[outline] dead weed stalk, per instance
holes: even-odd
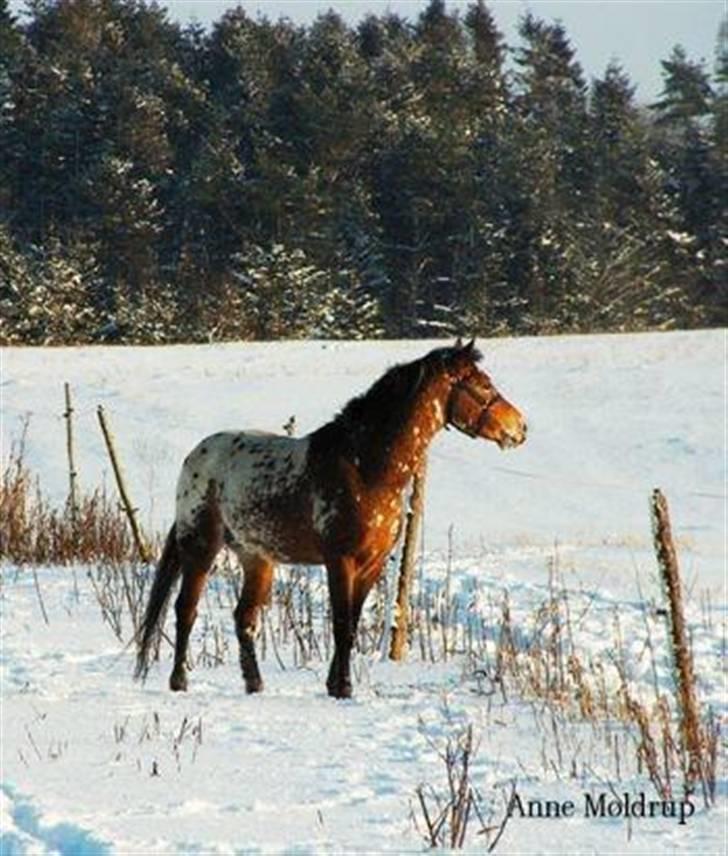
[[[25,459],[28,423],[26,419],[19,439],[12,442],[0,476],[0,518],[3,522],[0,532],[0,558],[18,565],[118,563],[129,559],[133,554],[133,545],[124,516],[103,488],[81,495],[61,508],[54,507],[44,493],[38,480],[31,475]]]

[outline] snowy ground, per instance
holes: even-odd
[[[130,680],[131,658],[102,621],[84,571],[64,569],[41,568],[37,577],[51,623],[43,624],[32,574],[2,567],[2,853],[173,853],[419,851],[425,846],[410,817],[419,783],[444,784],[444,769],[433,747],[470,719],[481,741],[473,773],[478,788],[495,807],[513,778],[524,798],[573,799],[576,817],[557,820],[511,819],[495,852],[725,852],[725,779],[720,780],[718,807],[697,810],[684,826],[673,819],[584,818],[584,792],[655,793],[625,758],[617,771],[605,730],[566,723],[549,736],[533,706],[517,698],[485,700],[463,658],[428,666],[414,651],[406,665],[395,666],[374,655],[358,656],[355,700],[337,704],[323,694],[324,663],[296,670],[284,649],[285,671],[269,653],[263,667],[268,686],[261,697],[245,697],[231,656],[223,667],[194,670],[188,696],[172,696],[166,689],[167,661],[140,687]],[[530,431],[527,446],[507,454],[449,431],[437,438],[432,450],[425,529],[425,583],[443,577],[451,525],[454,587],[496,598],[507,588],[516,618],[524,620],[547,594],[547,565],[557,555],[575,608],[584,600],[590,611],[577,632],[584,659],[610,651],[617,613],[636,684],[649,682],[638,583],[648,600],[659,596],[651,553],[648,499],[651,488],[661,486],[668,498],[690,596],[689,612],[702,698],[724,717],[727,711],[722,663],[725,610],[725,335],[711,332],[484,342],[485,365],[502,391],[527,414]],[[178,463],[204,434],[230,427],[278,429],[295,413],[299,434],[318,426],[392,363],[423,354],[431,343],[288,343],[199,347],[5,350],[2,375],[3,448],[18,431],[21,416],[31,413],[27,459],[54,497],[63,501],[66,482],[62,383],[69,380],[74,390],[79,477],[88,488],[110,477],[94,410],[102,403],[114,428],[132,494],[148,530],[168,527]],[[483,851],[482,839],[473,838],[471,849]]]

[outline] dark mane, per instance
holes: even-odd
[[[420,388],[464,356],[462,349],[455,347],[442,347],[434,350],[414,361],[395,365],[388,370],[364,393],[351,399],[334,419],[316,431],[314,435],[328,446],[336,443],[344,454],[359,455],[363,469],[372,472],[378,471],[386,459],[391,441],[409,415],[416,395]],[[480,361],[482,354],[474,348],[468,355],[468,360],[474,362]]]

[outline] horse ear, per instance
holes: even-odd
[[[462,337],[458,336],[455,343],[454,347],[457,349],[461,349],[463,346]]]
[[[475,347],[475,337],[474,337],[464,346],[464,350],[468,353],[472,353],[474,351]]]

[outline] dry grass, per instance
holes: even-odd
[[[506,594],[503,598],[495,657],[490,657],[486,649],[480,661],[480,676],[488,679],[488,692],[500,691],[547,706],[553,716],[597,725],[603,723],[621,727],[630,737],[634,749],[638,773],[647,775],[660,799],[671,799],[700,792],[706,806],[714,804],[718,758],[719,726],[711,711],[704,709],[696,727],[698,732],[689,747],[682,733],[678,694],[659,691],[652,628],[661,615],[648,616],[645,609],[645,649],[650,657],[654,680],[651,699],[645,697],[644,688],[638,691],[628,679],[631,664],[627,662],[618,613],[615,614],[612,648],[617,656],[585,658],[576,645],[569,594],[564,587],[557,587],[552,565],[550,576],[549,596],[535,612],[533,626],[541,629],[519,644]],[[623,765],[618,757],[615,762],[617,773]]]
[[[48,623],[41,586],[35,568],[42,565],[86,565],[88,570],[87,576],[99,605],[102,617],[120,641],[136,634],[140,622],[147,579],[146,569],[138,563],[136,548],[124,513],[102,488],[76,498],[75,508],[68,502],[62,508],[54,507],[45,494],[38,479],[33,477],[25,461],[25,446],[28,426],[26,421],[19,439],[12,443],[0,477],[0,518],[3,522],[0,532],[0,560],[19,567],[29,566],[33,572],[39,602],[46,623]],[[78,583],[74,573],[74,587]]]
[[[126,520],[118,506],[102,488],[81,496],[74,514],[69,505],[59,508],[53,507],[43,492],[39,481],[31,475],[25,461],[26,423],[19,440],[12,443],[0,477],[0,518],[4,522],[0,531],[0,560],[7,560],[17,565],[118,563],[129,560],[133,554],[133,544]]]

